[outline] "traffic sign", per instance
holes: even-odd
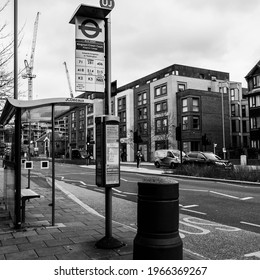
[[[112,10],[114,8],[115,4],[114,0],[100,0],[100,6],[104,8],[107,8]]]

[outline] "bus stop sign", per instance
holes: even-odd
[[[115,4],[114,0],[100,0],[100,6],[104,8],[107,8],[112,10],[114,8]]]

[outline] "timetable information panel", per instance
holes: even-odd
[[[104,20],[81,18],[77,18],[76,31],[76,58],[75,62],[76,66],[75,72],[76,76],[75,85],[75,91],[83,91],[104,92],[105,84],[105,54],[104,31]]]

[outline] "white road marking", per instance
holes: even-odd
[[[208,215],[205,213],[201,212],[188,209],[182,208],[181,210],[190,212],[199,214],[204,215]]]
[[[239,199],[244,201],[245,200],[253,199],[253,197],[246,197],[244,198]]]
[[[234,196],[226,194],[213,191],[209,191],[210,193],[217,194],[218,195],[227,197],[235,199],[244,201],[245,200],[253,199],[253,197],[249,197],[241,198]]]
[[[210,191],[210,193],[211,193],[223,196],[236,199],[240,199],[237,197],[226,194],[213,191]]]
[[[185,206],[181,206],[186,209],[187,208],[199,207],[197,206],[199,205],[189,205]]]
[[[128,182],[128,180],[123,178],[119,178],[123,181]]]
[[[115,188],[111,188],[116,192],[121,194],[130,195],[135,195],[136,197],[137,193],[124,192],[119,190]]]
[[[246,257],[253,257],[256,256],[254,257],[260,258],[260,251],[256,251],[258,252],[249,253],[244,255]]]
[[[260,225],[246,222],[240,221],[240,223],[253,226],[258,227],[260,227]]]
[[[122,178],[120,178],[120,180],[131,183],[137,183],[139,181],[133,181]]]

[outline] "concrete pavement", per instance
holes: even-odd
[[[2,202],[0,209],[0,260],[31,260],[35,259],[44,260],[115,260],[132,260],[133,256],[133,240],[136,234],[136,229],[113,221],[113,237],[125,244],[121,248],[115,249],[99,249],[95,247],[96,242],[105,236],[105,221],[104,217],[95,211],[68,191],[65,187],[64,182],[56,181],[56,189],[55,226],[51,226],[52,214],[52,209],[49,205],[51,201],[52,194],[50,185],[47,180],[37,180],[37,184],[31,181],[31,189],[42,196],[38,199],[32,199],[26,203],[26,215],[25,222],[20,230],[13,229],[12,221],[7,216]],[[202,259],[201,257],[192,252],[188,251],[184,249],[184,260]],[[27,180],[24,176],[22,181],[23,188],[27,187]],[[0,172],[0,182],[3,182],[3,170],[1,167]],[[3,196],[0,186],[0,201]]]

